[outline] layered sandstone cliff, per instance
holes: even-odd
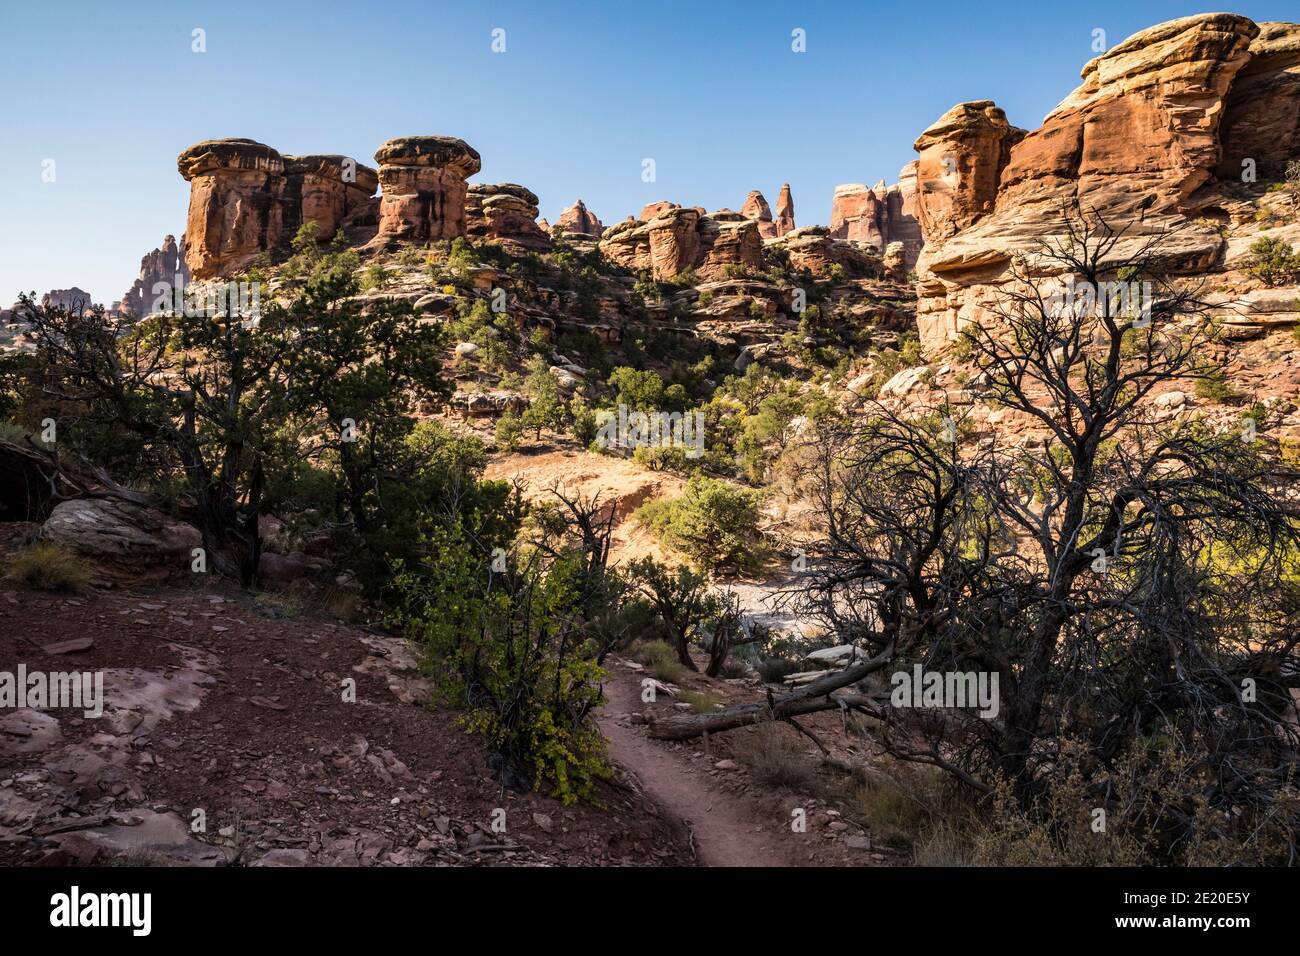
[[[375,171],[343,156],[282,156],[277,150],[249,139],[236,138],[206,141],[193,145],[178,156],[178,171],[192,186],[186,229],[185,262],[196,280],[226,275],[246,267],[263,254],[285,248],[304,222],[316,222],[321,241],[330,239],[343,226],[348,215],[370,201],[379,182]]]
[[[656,280],[670,280],[691,268],[705,279],[725,275],[730,268],[762,269],[762,239],[755,221],[740,213],[725,209],[705,216],[698,209],[671,206],[649,221],[629,219],[605,230],[600,243],[601,252],[610,260],[635,271],[649,271]]]
[[[1296,135],[1298,93],[1296,67],[1300,52],[1296,24],[1269,24],[1264,31],[1247,18],[1228,14],[1207,14],[1174,20],[1140,32],[1084,65],[1081,85],[1047,116],[1040,128],[1027,134],[1009,125],[1001,110],[987,100],[957,105],[917,139],[919,217],[926,245],[918,264],[918,325],[926,348],[941,348],[966,323],[988,321],[1011,276],[1013,260],[1063,231],[1063,210],[1074,204],[1128,226],[1134,244],[1157,234],[1165,238],[1169,268],[1195,274],[1230,268],[1241,249],[1231,250],[1226,227],[1242,217],[1232,207],[1244,157],[1250,153],[1261,170],[1277,170],[1300,153]]]
[[[924,242],[917,214],[917,164],[914,160],[903,168],[897,184],[889,186],[882,180],[873,187],[858,183],[838,185],[833,196],[829,234],[835,238],[870,245],[884,252],[891,244],[900,243],[904,270],[914,266]]]

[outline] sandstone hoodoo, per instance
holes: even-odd
[[[1133,235],[1170,236],[1166,253],[1175,269],[1198,272],[1228,269],[1243,264],[1250,242],[1229,244],[1221,230],[1229,221],[1250,225],[1257,210],[1240,197],[1244,159],[1255,159],[1257,175],[1278,178],[1288,159],[1300,157],[1296,136],[1300,27],[1288,23],[1260,27],[1242,16],[1206,14],[1166,22],[1135,34],[1083,66],[1082,84],[1049,114],[1040,128],[1027,134],[1008,125],[1002,111],[988,101],[959,104],[919,137],[919,210],[926,246],[919,263],[918,327],[926,348],[941,348],[965,323],[989,320],[989,307],[1010,277],[1013,258],[1060,232],[1062,208],[1076,202],[1115,221],[1132,223]]]
[[[275,149],[249,139],[235,138],[200,142],[179,154],[178,171],[192,186],[186,226],[186,261],[194,277],[200,279],[227,274],[247,266],[257,256],[276,247],[285,238],[283,214],[284,160]]]
[[[347,157],[334,155],[282,156],[277,150],[252,140],[235,138],[200,142],[184,151],[178,158],[178,170],[192,186],[186,226],[184,260],[195,280],[231,274],[246,267],[261,254],[285,249],[304,222],[316,222],[319,239],[327,241],[346,225],[349,216],[370,202],[378,182],[375,171]]]
[[[780,192],[776,207],[776,235],[782,236],[796,228],[794,216],[794,205],[789,183],[784,183]]]
[[[756,221],[729,209],[702,216],[698,209],[672,206],[650,221],[626,220],[606,230],[600,242],[600,249],[609,260],[636,271],[648,270],[656,280],[672,279],[689,269],[694,269],[701,277],[712,278],[726,274],[729,266],[758,270],[762,268],[762,241]]]
[[[761,192],[757,190],[752,190],[740,208],[741,214],[757,223],[760,235],[763,239],[776,237],[778,233],[769,204]],[[646,220],[654,216],[646,216],[651,207],[647,207],[642,213],[641,219]]]
[[[481,170],[479,153],[459,138],[440,136],[415,136],[390,139],[375,152],[375,161],[380,164],[378,177],[382,190],[377,241],[387,243],[393,240],[436,240],[457,238],[466,234],[466,214],[467,178]]]
[[[555,223],[553,228],[562,228],[567,234],[579,234],[599,238],[605,232],[605,228],[598,217],[589,211],[582,200],[578,199],[573,205],[565,209]]]

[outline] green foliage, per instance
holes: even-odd
[[[513,548],[506,526],[490,533],[470,519],[429,531],[419,561],[399,567],[394,583],[401,600],[391,619],[421,645],[440,700],[464,710],[464,727],[483,736],[490,750],[490,763],[505,785],[519,790],[547,785],[565,803],[594,798],[595,783],[608,775],[601,736],[588,717],[601,700],[600,684],[605,675],[598,661],[606,640],[600,626],[611,605],[602,549],[608,544],[574,535],[546,520],[535,525],[535,535]],[[516,514],[522,515],[522,504],[515,498]]]
[[[522,419],[523,426],[534,430],[538,439],[543,429],[560,430],[565,420],[566,409],[557,376],[551,371],[547,363],[539,356],[534,356],[528,366],[524,389],[530,400],[530,404],[523,414]]]
[[[685,670],[679,661],[675,649],[664,640],[643,641],[634,646],[633,657],[644,664],[648,672],[655,678],[666,683],[679,683],[683,677]]]
[[[38,590],[69,593],[77,593],[85,590],[90,586],[93,575],[88,565],[76,554],[58,545],[48,542],[38,542],[17,553],[10,561],[5,571],[5,579],[11,583]]]
[[[522,417],[513,411],[507,411],[498,419],[495,430],[495,438],[498,446],[507,451],[512,451],[517,448],[527,426]]]
[[[683,495],[671,500],[656,500],[641,506],[635,514],[637,520],[654,531],[668,545],[679,550],[707,569],[753,567],[757,559],[762,539],[757,527],[759,494],[700,474],[690,477]]]
[[[1300,273],[1300,255],[1293,252],[1291,245],[1278,237],[1261,237],[1250,246],[1251,259],[1246,271],[1270,286],[1282,285],[1294,281]]]
[[[615,369],[607,378],[607,385],[615,394],[614,405],[624,405],[631,411],[641,411],[649,413],[664,411],[671,412],[684,410],[688,402],[685,390],[680,384],[667,385],[658,373],[650,369],[640,370],[624,366]]]
[[[1230,403],[1239,399],[1239,395],[1221,370],[1215,369],[1198,378],[1195,387],[1195,393],[1198,398],[1209,401],[1220,403]]]

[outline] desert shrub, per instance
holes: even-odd
[[[1028,808],[1016,800],[1011,786],[1001,780],[994,789],[986,825],[976,835],[973,854],[980,865],[1053,866],[1057,865],[1130,866],[1159,865],[1212,866],[1230,860],[1240,864],[1266,865],[1284,863],[1293,855],[1300,826],[1300,787],[1287,780],[1271,805],[1226,814],[1212,806],[1210,795],[1216,782],[1170,739],[1152,738],[1138,742],[1096,781],[1084,746],[1065,746],[1060,758],[1061,769]],[[1176,842],[1168,839],[1172,831],[1182,835]]]
[[[594,532],[595,505],[565,502],[570,520],[557,527],[553,519],[536,523],[514,544],[508,527],[484,527],[481,514],[464,514],[456,524],[430,530],[423,539],[424,557],[398,567],[394,587],[399,602],[389,619],[420,645],[440,701],[461,709],[465,728],[482,736],[489,750],[489,764],[505,786],[518,790],[547,786],[564,803],[595,798],[595,784],[608,775],[603,739],[589,717],[600,702],[604,672],[598,661],[607,643],[602,621],[612,602],[605,563],[608,553],[608,529]]]
[[[666,683],[679,683],[684,675],[685,670],[678,660],[676,650],[664,640],[638,642],[634,649],[633,656],[644,665],[649,673],[655,678]]]
[[[17,553],[10,561],[5,573],[6,580],[18,585],[44,591],[75,593],[83,591],[90,586],[93,576],[91,569],[82,558],[61,546],[48,542],[38,542]]]
[[[522,417],[513,411],[507,411],[498,419],[495,430],[495,437],[498,446],[508,451],[513,451],[518,445],[527,426]]]
[[[806,789],[814,780],[815,768],[801,744],[791,736],[796,732],[775,723],[765,723],[757,726],[752,732],[739,737],[734,750],[737,757],[748,769],[752,778],[759,783],[796,790]]]
[[[1220,403],[1229,403],[1237,400],[1239,395],[1222,371],[1216,369],[1197,379],[1194,392],[1199,399]]]
[[[652,530],[671,546],[678,549],[707,569],[752,567],[757,560],[761,536],[757,526],[759,494],[701,475],[695,475],[689,480],[683,495],[672,500],[655,500],[640,507],[635,514],[638,521]]]
[[[1247,267],[1247,272],[1259,279],[1269,286],[1282,285],[1294,280],[1300,272],[1300,256],[1294,253],[1290,244],[1277,237],[1261,237],[1250,246],[1250,263]]]
[[[799,662],[793,659],[777,657],[762,658],[754,665],[764,683],[780,683],[787,676],[798,671],[800,666]]]
[[[698,714],[715,712],[721,702],[717,696],[706,691],[680,690],[677,695],[678,702],[689,704],[693,712]]]

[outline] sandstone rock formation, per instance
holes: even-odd
[[[794,216],[794,206],[789,183],[784,183],[777,200],[775,221],[776,229],[776,235],[782,236],[796,228]]]
[[[468,189],[465,206],[467,235],[476,239],[482,239],[520,246],[524,249],[540,250],[550,247],[549,230],[543,230],[537,221],[538,211],[538,197],[525,187],[515,184],[472,184]]]
[[[791,265],[796,269],[806,269],[818,277],[828,277],[837,265],[845,278],[881,278],[884,273],[880,256],[868,246],[834,238],[826,227],[810,226],[793,230],[774,243],[773,248],[787,253]]]
[[[578,199],[575,204],[565,209],[555,223],[555,228],[562,228],[567,234],[581,234],[599,238],[605,232],[605,228],[599,219],[589,211],[581,199]]]
[[[193,276],[198,280],[226,274],[247,266],[257,256],[278,246],[284,239],[283,199],[284,189],[284,160],[275,149],[249,139],[225,139],[200,142],[179,154],[178,169],[192,187],[186,227],[186,261]]]
[[[1300,51],[1295,24],[1271,24],[1263,31],[1247,18],[1228,14],[1206,14],[1174,20],[1143,30],[1083,66],[1082,83],[1032,133],[1022,134],[988,101],[958,105],[918,138],[919,212],[926,245],[918,264],[918,326],[926,349],[941,347],[965,323],[989,320],[991,306],[1010,277],[1012,259],[1062,230],[1062,208],[1074,202],[1130,226],[1134,239],[1178,230],[1165,250],[1171,268],[1199,272],[1222,267],[1228,247],[1216,224],[1229,218],[1223,207],[1231,201],[1215,171],[1240,183],[1242,153],[1257,153],[1261,169],[1277,169],[1300,152],[1296,137],[1296,58]]]
[[[322,242],[330,241],[361,210],[371,207],[379,181],[377,171],[348,157],[332,155],[284,156],[286,178],[283,219],[285,236],[292,238],[303,223],[314,222],[317,226],[317,235]]]
[[[1259,177],[1280,178],[1284,173],[1287,160],[1296,156],[1296,145],[1300,140],[1300,23],[1260,23],[1260,34],[1249,44],[1250,59],[1239,71],[1228,95],[1221,127],[1222,159],[1217,171],[1224,178],[1242,178],[1244,160],[1253,159]]]
[[[601,239],[600,248],[607,258],[635,271],[648,270],[657,281],[672,279],[688,269],[694,269],[702,278],[714,278],[737,268],[762,269],[762,241],[756,221],[727,209],[703,216],[698,209],[671,206],[649,221],[629,220],[607,229]]]
[[[1025,136],[1024,131],[1010,125],[1003,111],[989,100],[957,104],[919,136],[913,146],[918,153],[918,216],[926,242],[941,241],[973,223],[993,209],[1002,173],[1009,160],[1011,147]]]
[[[914,266],[924,242],[917,214],[917,163],[913,161],[902,168],[898,184],[888,187],[882,179],[874,188],[859,183],[837,186],[832,203],[830,235],[836,238],[872,245],[883,251],[893,243],[901,243],[906,269]]]
[[[158,297],[154,292],[155,283],[166,283],[172,287],[190,282],[191,277],[189,269],[184,259],[184,242],[177,243],[173,235],[166,235],[160,247],[142,257],[139,276],[116,305],[116,311],[140,318],[151,313],[153,304]]]
[[[375,170],[340,155],[282,156],[277,150],[252,140],[235,138],[200,142],[182,152],[178,159],[178,170],[192,187],[185,237],[184,260],[195,280],[228,275],[248,266],[257,256],[286,248],[304,222],[316,222],[319,241],[329,241],[358,211],[369,206],[379,181]]]
[[[94,304],[89,293],[75,286],[69,289],[57,290],[51,290],[43,295],[41,299],[41,305],[45,308],[60,308],[73,313],[90,310]]]
[[[741,214],[756,222],[761,238],[773,238],[778,235],[776,225],[773,220],[771,209],[762,193],[757,190],[753,190],[748,195],[740,210]],[[642,220],[647,218],[643,209]]]
[[[177,571],[188,571],[191,549],[201,546],[201,535],[193,526],[177,521],[154,509],[122,500],[105,499],[76,499],[61,502],[55,506],[41,528],[40,537],[99,560],[128,565],[172,564]]]
[[[415,136],[390,139],[376,150],[375,159],[380,165],[378,179],[382,187],[377,242],[385,244],[398,240],[422,241],[452,239],[466,234],[465,202],[468,189],[465,179],[481,170],[480,154],[462,140],[443,136]]]

